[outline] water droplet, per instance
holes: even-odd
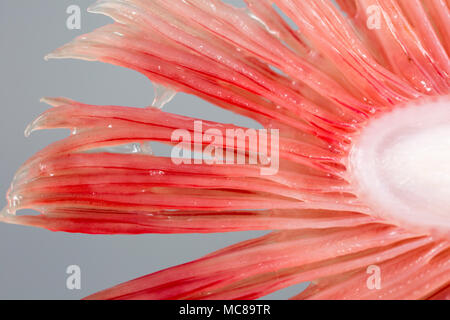
[[[0,212],[0,218],[1,216],[6,217],[11,214],[8,207],[6,205]]]
[[[58,98],[50,97],[44,97],[40,99],[41,104],[42,103],[44,103],[53,107],[57,107],[65,105],[72,105],[76,103],[72,100],[67,98],[57,97]]]
[[[246,7],[246,11],[249,16],[253,19],[260,23],[268,32],[278,38],[280,38],[280,33],[277,31],[271,29],[264,20],[259,17],[252,12],[247,8]]]
[[[117,145],[111,146],[101,147],[88,150],[85,151],[85,153],[97,153],[102,152],[120,154],[129,154],[140,153],[142,152],[141,148],[140,143],[130,143],[128,144]]]
[[[20,208],[21,202],[23,198],[21,195],[13,194],[8,199],[8,204],[7,213],[14,215],[15,215],[16,210]]]
[[[161,170],[150,170],[149,173],[150,176],[163,175],[165,175],[165,172]]]
[[[142,142],[140,146],[141,152],[141,153],[149,155],[153,155],[153,150],[149,141],[145,141],[147,142]]]
[[[42,116],[39,116],[39,117],[30,123],[26,128],[24,132],[25,137],[30,137],[31,133],[38,129],[41,124],[42,118]]]
[[[137,143],[133,143],[129,146],[130,148],[130,153],[142,153],[141,146],[141,145]]]
[[[155,83],[154,85],[155,97],[152,106],[161,109],[174,98],[177,92],[174,90],[165,86]]]

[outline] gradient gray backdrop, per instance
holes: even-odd
[[[0,184],[1,206],[6,205],[5,195],[15,171],[26,159],[50,143],[67,135],[65,131],[45,131],[33,133],[27,140],[23,133],[27,124],[48,107],[38,101],[42,96],[62,96],[92,104],[109,104],[129,106],[147,106],[153,101],[153,89],[149,80],[136,72],[105,64],[70,60],[60,60],[45,62],[43,58],[49,52],[79,35],[110,22],[106,17],[87,13],[86,9],[94,0],[0,0],[0,43],[1,47],[0,74],[1,121],[0,130]],[[110,236],[99,236],[59,233],[26,227],[0,224],[0,299],[76,299],[131,279],[198,258],[212,251],[237,242],[264,234],[263,232],[248,232],[221,234]],[[193,96],[179,94],[164,110],[175,113],[245,126],[257,126],[254,122],[213,106]],[[82,278],[82,289],[70,291],[66,287],[66,267],[73,264],[81,266]],[[79,5],[82,10],[81,30],[70,30],[66,29],[67,7],[73,4]],[[301,284],[268,296],[272,299],[285,299],[301,291],[306,285]],[[242,2],[237,0],[226,1],[242,6]],[[163,152],[157,148],[156,152]]]

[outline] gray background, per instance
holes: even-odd
[[[66,131],[46,131],[36,132],[27,140],[23,133],[25,126],[48,107],[38,102],[42,96],[62,96],[92,104],[110,104],[140,107],[151,104],[153,97],[153,89],[149,80],[136,72],[106,64],[69,60],[44,61],[43,57],[54,49],[83,33],[110,22],[106,17],[87,13],[86,9],[94,0],[0,0],[0,41],[1,47],[0,72],[0,96],[1,100],[0,147],[0,207],[6,205],[5,195],[15,171],[26,159],[50,143],[67,135]],[[0,299],[78,299],[100,290],[131,279],[198,258],[210,252],[228,245],[264,234],[263,232],[246,232],[222,234],[111,236],[96,236],[75,234],[55,233],[41,229],[0,224]],[[178,94],[174,100],[164,108],[165,111],[245,126],[257,126],[254,122],[213,106],[193,96]],[[66,286],[66,267],[73,264],[81,266],[82,278],[82,290],[68,290]],[[73,4],[79,5],[82,10],[81,30],[70,30],[66,29],[67,7]],[[272,299],[285,299],[301,291],[306,285],[301,284],[267,296]],[[240,0],[226,0],[242,7]],[[156,148],[157,153],[162,151]]]

